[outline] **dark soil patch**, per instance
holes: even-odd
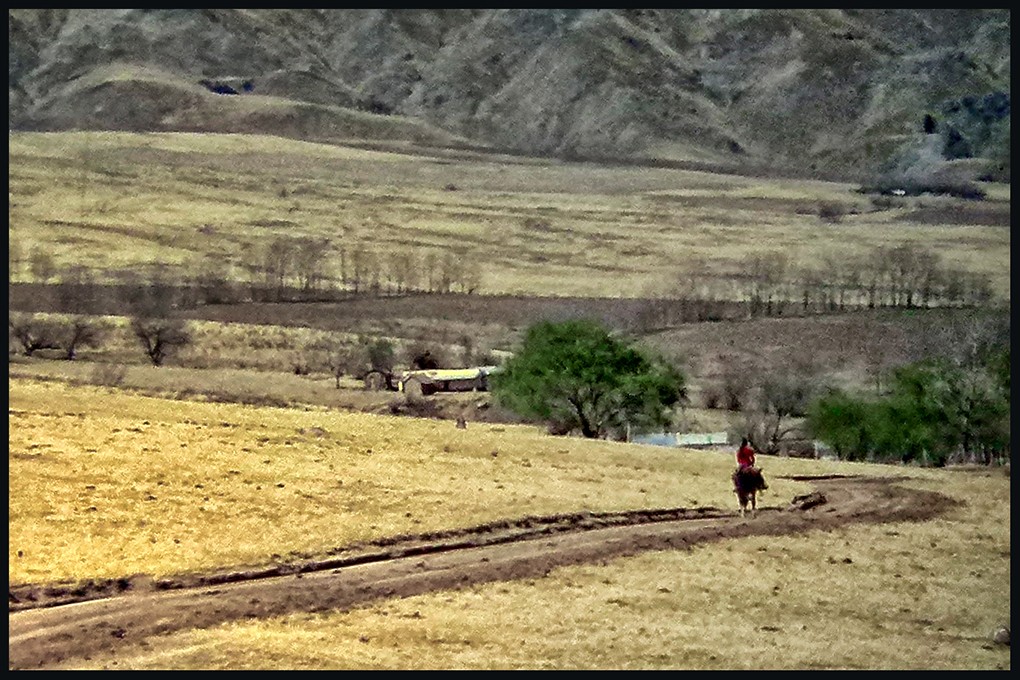
[[[922,208],[911,212],[904,216],[904,220],[926,224],[943,224],[1010,227],[1010,207],[1007,203],[1003,205],[999,204],[970,206],[954,206]]]

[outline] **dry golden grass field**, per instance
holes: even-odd
[[[792,265],[821,266],[827,257],[866,255],[876,247],[921,244],[938,253],[944,265],[988,276],[998,296],[1009,298],[1009,187],[996,184],[981,205],[940,197],[910,198],[879,209],[852,184],[730,176],[670,168],[616,167],[467,154],[458,159],[344,148],[252,134],[9,133],[9,217],[11,242],[27,254],[38,245],[52,252],[57,268],[85,264],[99,275],[159,263],[173,265],[180,274],[195,273],[209,255],[239,276],[252,251],[275,236],[329,238],[333,248],[361,246],[380,257],[407,249],[419,254],[453,252],[483,266],[478,292],[623,297],[670,292],[678,275],[704,260],[715,277],[731,277],[745,270],[747,256],[765,248],[786,253]],[[837,225],[819,219],[820,204],[836,204],[847,214]]]
[[[964,503],[935,520],[855,526],[803,535],[729,539],[683,551],[654,552],[594,565],[559,568],[543,578],[484,585],[379,603],[347,612],[296,615],[180,632],[71,666],[86,667],[206,669],[385,668],[687,668],[905,668],[988,669],[1009,667],[1009,648],[990,643],[991,632],[1009,621],[1010,581],[1009,478],[998,471],[937,470],[769,457],[763,461],[772,483],[764,507],[781,507],[810,486],[779,477],[794,474],[894,475],[910,487],[938,491]],[[154,576],[268,563],[293,554],[318,553],[367,539],[467,526],[526,515],[661,507],[732,506],[729,454],[551,437],[531,427],[476,424],[459,431],[450,422],[345,413],[318,408],[288,409],[158,399],[93,387],[14,379],[9,384],[9,583],[149,574]]]
[[[320,551],[353,542],[410,532],[450,529],[508,517],[585,510],[615,510],[682,505],[731,506],[731,493],[725,484],[706,484],[702,478],[727,474],[729,456],[696,454],[688,461],[665,449],[549,437],[536,427],[482,424],[460,431],[450,422],[332,411],[324,408],[285,409],[164,399],[126,394],[112,389],[15,379],[10,381],[10,571],[11,583],[111,577],[140,572],[159,575],[268,561],[273,553]],[[802,483],[777,481],[775,500],[804,490]]]
[[[677,426],[692,431],[728,430],[740,414],[700,408],[701,389],[737,365],[756,370],[811,362],[830,383],[870,388],[872,372],[945,350],[1005,310],[1010,297],[1010,185],[987,185],[983,202],[932,196],[873,199],[842,183],[717,174],[669,167],[599,165],[403,146],[341,147],[258,135],[10,132],[9,137],[9,236],[12,283],[40,281],[29,266],[35,253],[52,255],[52,285],[74,267],[86,267],[103,284],[168,265],[173,276],[193,277],[214,263],[237,282],[277,237],[328,239],[326,277],[337,277],[341,249],[365,248],[383,260],[396,253],[455,257],[482,264],[478,295],[368,298],[326,303],[210,305],[175,311],[188,320],[193,341],[156,369],[130,332],[127,306],[106,317],[102,343],[62,362],[56,349],[9,360],[9,584],[13,587],[89,580],[172,577],[263,567],[397,536],[462,529],[526,517],[671,508],[737,508],[729,482],[733,454],[553,436],[497,408],[484,393],[438,395],[412,418],[401,394],[365,390],[348,374],[338,388],[323,364],[325,350],[370,337],[392,340],[400,366],[414,343],[427,343],[464,365],[492,350],[514,350],[530,320],[584,309],[623,319],[646,297],[671,295],[685,276],[701,273],[721,285],[711,294],[743,301],[749,256],[782,251],[793,267],[820,267],[901,245],[929,248],[949,268],[989,278],[999,310],[863,310],[843,314],[622,328],[687,372],[694,402]],[[958,504],[931,520],[848,524],[823,531],[727,537],[697,545],[556,568],[540,577],[470,585],[334,611],[261,617],[170,633],[63,663],[61,668],[206,669],[1009,669],[1009,646],[992,643],[992,632],[1010,621],[1010,486],[1008,469],[937,469],[769,456],[761,459],[771,486],[761,503],[774,514],[814,487],[792,475],[892,477],[911,490],[944,494]],[[823,205],[837,205],[841,220],[822,220]],[[554,295],[564,308],[542,307],[541,300]],[[452,417],[467,415],[468,429],[457,429]]]

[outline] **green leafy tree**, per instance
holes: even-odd
[[[871,438],[868,426],[868,412],[869,404],[839,391],[834,391],[811,403],[807,417],[807,426],[814,436],[828,443],[840,458],[846,460],[866,460],[871,448]]]
[[[1010,440],[1009,391],[1009,349],[985,353],[983,362],[967,364],[944,359],[927,360],[901,367],[894,371],[890,392],[886,397],[876,400],[855,399],[842,393],[829,394],[814,402],[809,410],[808,425],[815,436],[829,443],[842,458],[913,462],[939,466],[955,460],[978,460],[989,463],[996,458],[1008,457]]]
[[[395,360],[395,351],[392,343],[384,338],[378,338],[365,344],[365,350],[367,354],[368,362],[372,370],[389,371],[393,369]]]
[[[501,404],[523,416],[538,418],[555,425],[560,431],[580,430],[583,436],[593,438],[619,434],[627,430],[648,431],[665,426],[671,421],[672,409],[686,399],[684,375],[676,369],[657,359],[649,358],[640,351],[613,337],[597,323],[580,320],[560,323],[543,322],[533,326],[527,331],[522,348],[492,378],[492,392]]]

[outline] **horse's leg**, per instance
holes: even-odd
[[[752,517],[756,517],[757,513],[756,508],[756,498],[757,492],[752,492],[750,498],[752,509]]]

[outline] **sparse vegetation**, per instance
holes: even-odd
[[[89,383],[109,387],[121,387],[124,383],[127,373],[127,367],[121,364],[117,364],[102,362],[98,362],[93,364]]]
[[[832,202],[821,203],[818,209],[818,215],[823,221],[834,224],[840,223],[846,213],[845,209],[841,204]]]

